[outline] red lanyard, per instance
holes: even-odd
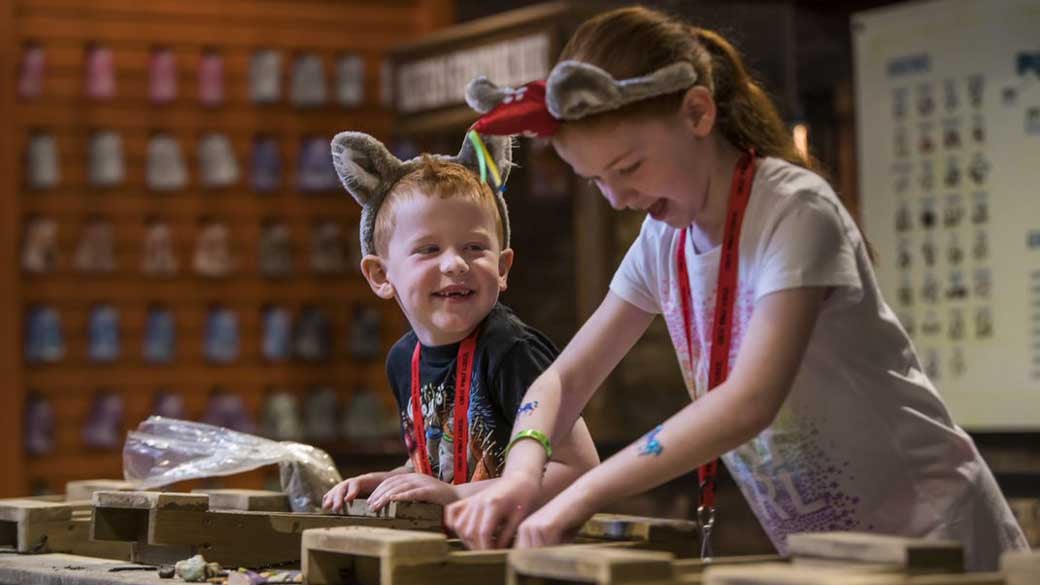
[[[712,328],[709,377],[709,392],[720,384],[727,378],[732,338],[732,325],[738,277],[739,258],[738,253],[742,220],[747,207],[754,176],[754,150],[743,154],[735,167],[725,223],[716,293],[716,301]],[[677,260],[680,292],[684,326],[691,369],[695,367],[691,334],[692,310],[692,295],[689,282],[685,251],[688,227],[680,232]],[[700,486],[700,505],[708,510],[714,507],[718,458],[701,466],[698,471]]]
[[[455,403],[454,408],[454,471],[453,484],[460,484],[468,482],[468,415],[471,381],[477,334],[476,330],[460,343],[456,363]],[[417,454],[417,462],[420,473],[433,476],[427,449],[420,389],[421,385],[420,372],[421,343],[417,342],[412,356],[411,375],[411,392],[412,414]]]

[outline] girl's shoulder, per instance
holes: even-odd
[[[753,189],[767,191],[778,203],[782,203],[791,198],[818,196],[830,200],[838,200],[835,192],[825,179],[815,172],[778,158],[767,157],[759,160]]]

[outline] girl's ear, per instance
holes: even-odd
[[[546,105],[555,118],[563,120],[575,120],[599,113],[618,109],[626,105],[652,97],[679,91],[694,84],[698,77],[695,69],[691,63],[683,61],[677,62],[640,77],[617,80],[606,71],[594,65],[578,61],[568,60],[559,63],[554,67],[546,83]]]
[[[687,90],[680,108],[680,115],[684,123],[686,123],[695,136],[702,138],[708,136],[714,127],[718,111],[715,101],[710,91],[702,86],[695,86]]]
[[[465,98],[468,105],[474,110],[482,114],[486,114],[503,102],[507,96],[515,94],[515,89],[508,87],[499,87],[492,82],[485,76],[481,75],[471,80],[467,85],[465,93]]]
[[[374,293],[381,298],[385,300],[389,300],[394,298],[396,293],[394,287],[388,277],[385,264],[382,259],[378,255],[369,254],[364,257],[361,262],[361,271]]]
[[[334,137],[331,144],[333,163],[340,180],[344,187],[358,203],[364,206],[382,197],[388,188],[403,175],[403,163],[396,157],[380,142],[370,135],[358,132],[341,132]]]

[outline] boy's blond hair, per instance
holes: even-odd
[[[440,199],[464,198],[476,201],[483,205],[494,218],[498,241],[501,246],[504,240],[504,228],[493,191],[471,171],[463,165],[438,159],[425,153],[418,167],[406,175],[389,190],[376,216],[373,236],[376,252],[382,256],[386,255],[389,243],[395,228],[396,208],[400,203],[422,197],[436,197]]]

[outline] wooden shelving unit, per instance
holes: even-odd
[[[5,399],[0,420],[0,496],[24,495],[36,490],[61,491],[68,479],[122,476],[120,451],[90,451],[82,445],[81,432],[94,393],[104,387],[122,395],[127,430],[151,412],[154,391],[166,388],[183,396],[187,418],[200,419],[215,386],[238,394],[257,421],[268,388],[286,389],[302,397],[311,384],[335,387],[342,406],[357,388],[387,388],[382,360],[353,361],[348,340],[352,310],[358,303],[377,307],[382,317],[381,345],[387,349],[406,326],[395,304],[378,301],[355,270],[333,275],[313,273],[310,268],[311,230],[317,220],[338,222],[349,247],[354,247],[359,208],[339,189],[311,195],[296,189],[298,151],[303,139],[355,128],[389,141],[395,116],[380,98],[385,51],[451,23],[455,4],[446,0],[340,0],[216,0],[209,2],[110,0],[15,0],[0,7],[0,65],[6,82],[0,85],[0,280],[0,349]],[[329,318],[334,341],[330,359],[321,363],[263,360],[261,310],[270,304],[285,306],[297,316],[304,305],[321,308]],[[54,364],[27,364],[22,354],[26,310],[41,303],[55,308],[62,318],[66,357]],[[146,188],[145,175],[148,139],[159,130],[177,140],[191,177],[185,190],[157,193]],[[217,280],[196,274],[190,265],[198,233],[205,218],[218,218],[228,225],[236,270]],[[229,137],[239,168],[239,182],[225,189],[200,187],[196,148],[203,133],[220,132]],[[73,268],[72,258],[87,221],[101,216],[114,228],[117,271],[86,274]],[[115,188],[98,188],[88,184],[88,137],[99,129],[121,134],[126,180]],[[55,271],[43,274],[23,273],[19,258],[27,219],[43,216],[57,223],[59,253]],[[238,312],[240,357],[227,365],[207,363],[203,354],[206,313],[216,303]],[[37,192],[24,186],[24,152],[34,130],[54,135],[62,169],[59,186]],[[120,311],[121,354],[114,363],[92,363],[87,356],[87,320],[92,305],[110,303]],[[170,278],[150,277],[139,270],[147,219],[160,216],[172,230],[180,271]],[[289,86],[295,57],[306,52],[321,56],[329,89],[328,105],[303,109],[289,102]],[[151,365],[140,356],[148,307],[157,301],[170,309],[176,318],[176,358],[171,364]],[[30,390],[41,393],[53,406],[56,423],[53,453],[27,458],[23,448],[25,399]],[[258,266],[258,244],[265,220],[283,221],[292,237],[293,274],[278,280],[263,277]],[[249,184],[252,142],[259,133],[277,138],[281,153],[282,189],[270,194],[254,193]],[[260,48],[282,53],[282,98],[275,104],[255,104],[249,98],[250,58]],[[99,102],[84,93],[87,47],[95,42],[112,50],[117,81],[117,96]],[[176,61],[178,96],[171,104],[152,104],[148,97],[150,58],[158,46],[170,50]],[[364,101],[355,108],[335,102],[335,60],[345,54],[359,55],[364,63]],[[198,100],[198,68],[203,51],[216,51],[223,57],[224,104],[206,108]],[[15,95],[21,57],[29,42],[42,46],[45,56],[43,95],[23,100]],[[225,482],[230,487],[261,487],[265,474],[251,473]],[[390,407],[390,392],[381,393]]]

